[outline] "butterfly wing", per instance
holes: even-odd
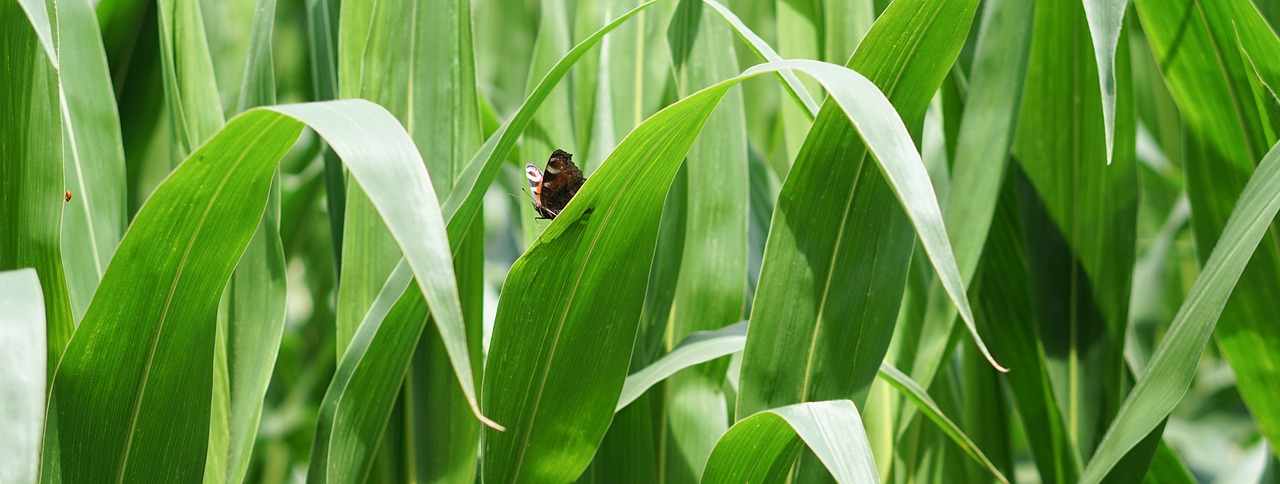
[[[561,150],[556,150],[551,156],[544,174],[543,188],[540,200],[543,207],[557,215],[563,210],[585,182],[582,171],[572,161],[572,155]]]
[[[526,176],[533,193],[535,210],[544,218],[553,219],[561,212],[585,182],[582,171],[572,162],[572,155],[562,150],[556,150],[550,157],[545,171],[539,170],[537,166],[532,164],[526,165]]]

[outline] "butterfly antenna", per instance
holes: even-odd
[[[523,188],[521,188],[521,192],[524,196],[524,197],[514,194],[508,193],[511,197],[519,199],[523,199],[527,198],[527,200],[531,202],[535,202],[531,194],[530,194]]]

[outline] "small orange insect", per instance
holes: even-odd
[[[66,190],[64,196],[64,203],[69,202],[72,198],[72,193],[68,190]]]

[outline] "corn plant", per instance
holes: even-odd
[[[0,437],[0,483],[696,482],[1277,482],[1280,429],[1280,148],[1280,2],[1271,0],[545,0],[0,0]]]

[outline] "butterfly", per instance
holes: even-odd
[[[545,172],[533,164],[527,164],[526,173],[533,195],[534,208],[543,219],[554,219],[567,205],[576,194],[586,181],[581,170],[572,161],[572,154],[558,149],[550,156]]]

